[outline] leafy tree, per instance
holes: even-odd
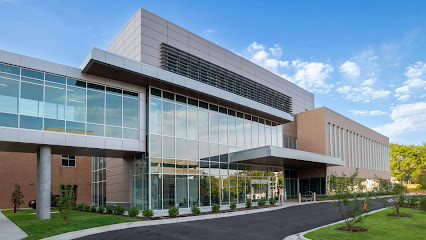
[[[68,216],[72,209],[74,204],[73,203],[74,198],[73,196],[74,182],[70,185],[64,185],[60,182],[59,181],[58,187],[59,193],[59,197],[57,197],[58,202],[57,203],[58,209],[61,215],[64,224],[68,224],[70,223],[68,217]]]
[[[20,205],[26,203],[23,200],[24,196],[21,191],[21,188],[19,184],[15,184],[15,188],[13,192],[12,191],[11,200],[12,207],[14,204],[14,200],[16,197],[16,206],[19,211]]]
[[[391,173],[399,182],[406,182],[412,180],[422,185],[423,188],[426,188],[426,181],[424,180],[426,172],[426,143],[419,145],[412,145],[396,144],[392,143],[390,146]]]

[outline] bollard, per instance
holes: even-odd
[[[315,203],[316,199],[316,192],[313,192],[313,200]]]
[[[177,203],[176,205],[177,209],[178,216],[179,214],[179,205],[181,204]]]
[[[298,203],[301,203],[301,193],[298,193]]]
[[[287,200],[287,192],[285,190],[284,195],[284,201]]]

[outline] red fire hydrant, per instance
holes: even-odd
[[[15,196],[14,201],[14,213],[16,213],[16,209],[17,201]]]

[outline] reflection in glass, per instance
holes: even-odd
[[[187,159],[188,156],[187,151],[187,143],[185,139],[176,139],[176,158],[179,159]]]
[[[139,116],[138,109],[138,99],[130,98],[123,98],[123,125],[124,127],[133,128],[138,128],[138,114]]]
[[[228,144],[232,146],[236,146],[237,144],[237,139],[235,125],[235,118],[228,118]]]
[[[90,91],[88,89],[87,94],[87,122],[100,124],[104,124],[104,112],[105,98],[105,94],[100,92]]]
[[[276,128],[273,127],[272,130],[272,146],[277,146],[277,132]]]
[[[66,131],[67,133],[80,134],[85,134],[85,124],[83,123],[67,121],[66,124]]]
[[[168,137],[163,137],[163,156],[169,158],[173,158],[175,157],[175,153],[174,138]]]
[[[188,159],[193,160],[199,160],[198,151],[198,141],[188,140]]]
[[[150,135],[150,155],[153,157],[161,157],[162,155],[162,151],[161,136],[154,135]]]
[[[209,114],[210,122],[210,142],[218,142],[218,135],[219,137],[218,130],[218,115],[216,114],[211,113]]]
[[[103,137],[104,135],[104,126],[102,125],[91,124],[87,124],[87,128],[86,135],[96,136],[100,136]]]
[[[150,133],[162,134],[161,133],[162,120],[161,113],[161,101],[153,98],[151,98],[150,101],[150,107],[149,118],[150,130],[149,128]]]
[[[234,202],[237,203],[238,194],[237,181],[237,176],[230,176],[229,178],[229,182],[230,202]]]
[[[17,128],[18,126],[18,115],[14,114],[0,113],[0,126],[9,127]]]
[[[106,126],[105,129],[105,137],[118,138],[122,138],[122,129],[120,127],[116,127]]]
[[[199,151],[200,156],[200,160],[208,161],[209,155],[209,143],[203,142],[198,143],[200,144],[200,153]]]
[[[219,184],[219,176],[211,176],[210,181],[211,179],[211,189],[210,187],[211,197],[212,205],[215,204],[220,204]]]
[[[193,161],[189,160],[188,163],[188,170],[189,174],[199,174],[199,161]]]
[[[218,144],[212,143],[210,143],[210,161],[213,161],[218,162],[219,160],[219,155]]]
[[[259,138],[258,133],[258,124],[254,123],[252,125],[252,147],[254,148],[258,147],[258,142]]]
[[[174,124],[175,113],[174,104],[167,102],[163,102],[163,134],[165,135],[172,136],[176,135],[174,133],[175,129],[174,131],[175,122]]]
[[[44,117],[56,119],[65,119],[65,86],[63,85],[46,82],[45,85],[45,110]]]
[[[175,168],[176,166],[175,161],[174,159],[170,159],[164,158],[163,161],[163,173],[170,173],[175,174]]]
[[[18,108],[19,88],[19,78],[20,77],[11,75],[0,73],[0,112],[14,113],[18,113]],[[3,66],[5,65],[0,65]]]
[[[189,203],[188,205],[188,180],[186,175],[177,175],[176,184],[177,182],[177,202],[179,205],[179,207],[188,207]]]
[[[151,173],[161,173],[162,169],[162,159],[160,158],[150,158],[150,165]]]
[[[199,179],[198,175],[189,175],[188,179],[189,185],[189,199],[190,207],[196,206],[200,206],[199,201]]]
[[[219,116],[219,142],[222,144],[226,144],[228,143],[227,128],[227,117],[223,116]]]
[[[260,147],[265,146],[265,129],[264,124],[259,124],[259,145]]]
[[[186,108],[185,106],[177,105],[176,106],[176,136],[179,137],[186,138],[187,134],[186,135],[187,129],[186,123],[187,124]]]
[[[209,119],[208,112],[203,111],[199,111],[199,139],[203,141],[208,141],[209,139],[208,132],[209,134]]]
[[[21,91],[20,110],[20,114],[25,115],[43,117],[43,81],[40,81],[26,78],[22,78],[21,83]]]
[[[106,124],[109,125],[118,126],[122,126],[122,98],[123,97],[114,95],[108,94],[106,94]]]
[[[197,109],[192,108],[188,108],[188,138],[191,139],[197,140],[198,138],[198,113]]]
[[[82,122],[86,121],[86,90],[84,89],[77,88],[68,86],[67,91],[67,103],[66,118],[67,120],[76,121],[82,121]]]
[[[173,206],[175,206],[175,175],[168,175],[166,174],[162,176],[164,176],[163,185],[163,201],[164,209],[168,209]]]
[[[176,173],[179,174],[188,174],[188,164],[187,160],[184,160],[176,159]]]
[[[46,131],[61,132],[65,132],[65,121],[61,120],[45,119],[44,120],[44,130]]]
[[[238,203],[245,203],[245,177],[243,176],[238,176]]]
[[[269,127],[265,127],[266,137],[266,145],[269,146],[271,145],[271,128]]]
[[[151,177],[151,207],[153,210],[157,210],[162,209],[162,183],[161,174],[152,174]]]
[[[252,142],[251,133],[251,123],[249,122],[244,122],[244,128],[245,144],[245,148],[251,148],[251,140]]]
[[[209,187],[210,181],[210,177],[205,175],[201,175],[200,178],[200,205],[203,206],[210,206],[210,185]]]
[[[20,118],[20,128],[38,130],[42,130],[42,118],[37,117],[33,117],[25,116],[21,115]]]
[[[237,141],[237,146],[240,148],[244,148],[244,124],[242,120],[237,119],[236,122]]]
[[[138,140],[138,131],[137,129],[133,129],[123,128],[123,138],[133,140]]]

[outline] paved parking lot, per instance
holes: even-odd
[[[102,240],[125,239],[135,239],[154,240],[162,239],[166,240],[175,239],[191,239],[216,240],[239,239],[249,240],[270,239],[282,239],[287,236],[341,220],[343,219],[338,212],[337,208],[329,202],[290,207],[274,211],[230,217],[181,223],[132,228],[123,230],[112,231],[80,238],[86,240],[102,239]],[[374,200],[374,206],[370,208],[373,210],[383,207],[380,200]]]

